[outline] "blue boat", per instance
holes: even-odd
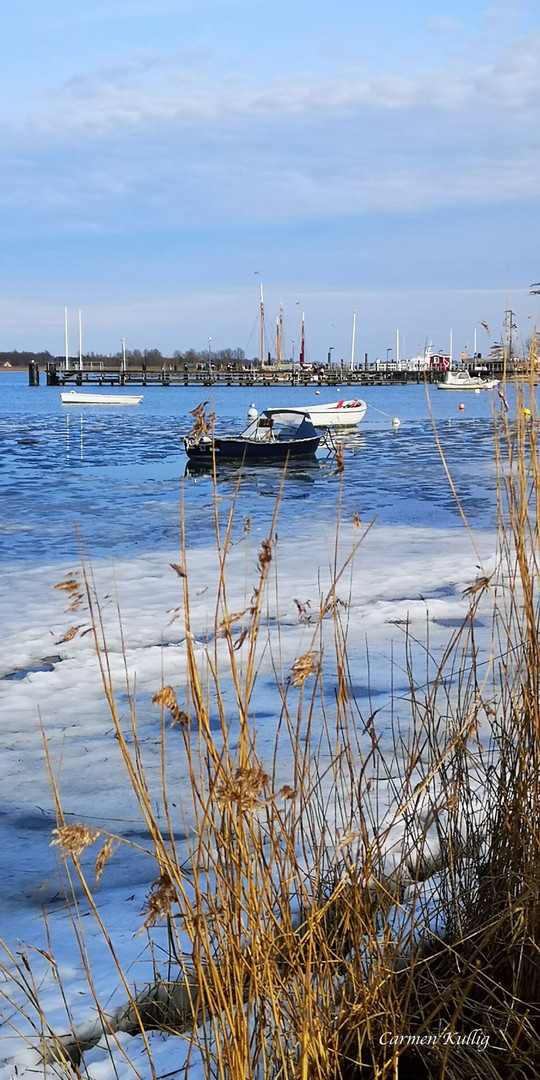
[[[242,433],[223,436],[216,435],[208,430],[208,425],[199,414],[193,431],[183,439],[186,453],[191,463],[201,464],[224,461],[234,461],[273,464],[301,458],[314,457],[323,437],[318,434],[308,415],[297,411],[284,409],[277,413],[264,411],[254,418]]]

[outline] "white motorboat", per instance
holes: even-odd
[[[484,379],[477,375],[471,375],[467,369],[459,369],[457,370],[448,370],[443,381],[437,383],[437,388],[441,390],[489,390],[493,389],[499,385],[500,380],[496,379]]]
[[[353,427],[359,424],[364,417],[367,407],[366,402],[361,399],[352,399],[335,402],[302,407],[289,407],[285,410],[278,408],[269,408],[264,411],[268,414],[274,416],[284,411],[308,416],[315,428],[340,428]]]
[[[143,395],[129,395],[115,394],[93,393],[83,393],[73,390],[60,394],[62,404],[66,405],[87,406],[132,406],[139,405],[142,400]]]

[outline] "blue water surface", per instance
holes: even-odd
[[[217,431],[243,430],[249,406],[316,404],[337,399],[336,389],[276,387],[142,387],[143,403],[134,408],[62,407],[58,387],[29,387],[26,373],[1,372],[0,377],[0,555],[5,565],[79,558],[79,537],[85,552],[93,558],[178,548],[182,514],[189,546],[211,543],[214,527],[212,475],[190,474],[181,439],[194,422],[189,413],[206,397],[217,416]],[[279,534],[310,535],[334,521],[340,496],[343,516],[386,524],[446,528],[461,525],[461,517],[436,445],[434,424],[457,492],[471,527],[490,527],[494,520],[493,411],[501,406],[497,393],[444,393],[431,388],[428,400],[423,384],[403,387],[367,387],[360,392],[369,405],[365,419],[356,431],[336,438],[344,445],[345,471],[340,479],[331,457],[289,468],[283,487],[279,518]],[[254,465],[243,470],[222,467],[218,479],[219,513],[223,522],[236,499],[236,531],[241,531],[246,516],[256,528],[267,529],[282,480],[282,468]],[[352,388],[343,388],[339,396],[354,397]],[[392,427],[392,417],[400,418],[400,427]],[[513,388],[507,394],[512,411]]]

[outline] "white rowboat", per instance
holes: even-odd
[[[142,400],[143,395],[124,395],[118,394],[88,393],[83,393],[73,390],[60,394],[62,404],[66,405],[89,406],[132,406],[139,405]]]
[[[294,412],[308,416],[315,428],[340,428],[353,427],[359,424],[365,416],[367,405],[362,399],[352,399],[335,402],[302,407],[288,407],[285,411],[289,413]],[[282,410],[278,408],[268,408],[265,412],[272,415],[279,414]]]

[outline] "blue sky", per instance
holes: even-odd
[[[540,314],[528,287],[540,278],[538,231],[540,192],[540,11],[536,0],[334,0],[275,0],[271,5],[247,0],[50,0],[3,0],[0,77],[0,271],[0,349],[46,348],[62,354],[64,306],[68,308],[75,352],[77,312],[81,308],[84,350],[116,352],[123,337],[128,347],[174,349],[238,346],[255,355],[259,281],[263,281],[269,338],[282,301],[287,353],[300,335],[300,312],[305,311],[308,359],[350,356],[352,313],[356,311],[356,358],[386,356],[399,328],[403,355],[412,355],[428,341],[447,348],[451,329],[455,354],[474,342],[483,350],[500,337],[505,309],[513,309],[523,340]]]

